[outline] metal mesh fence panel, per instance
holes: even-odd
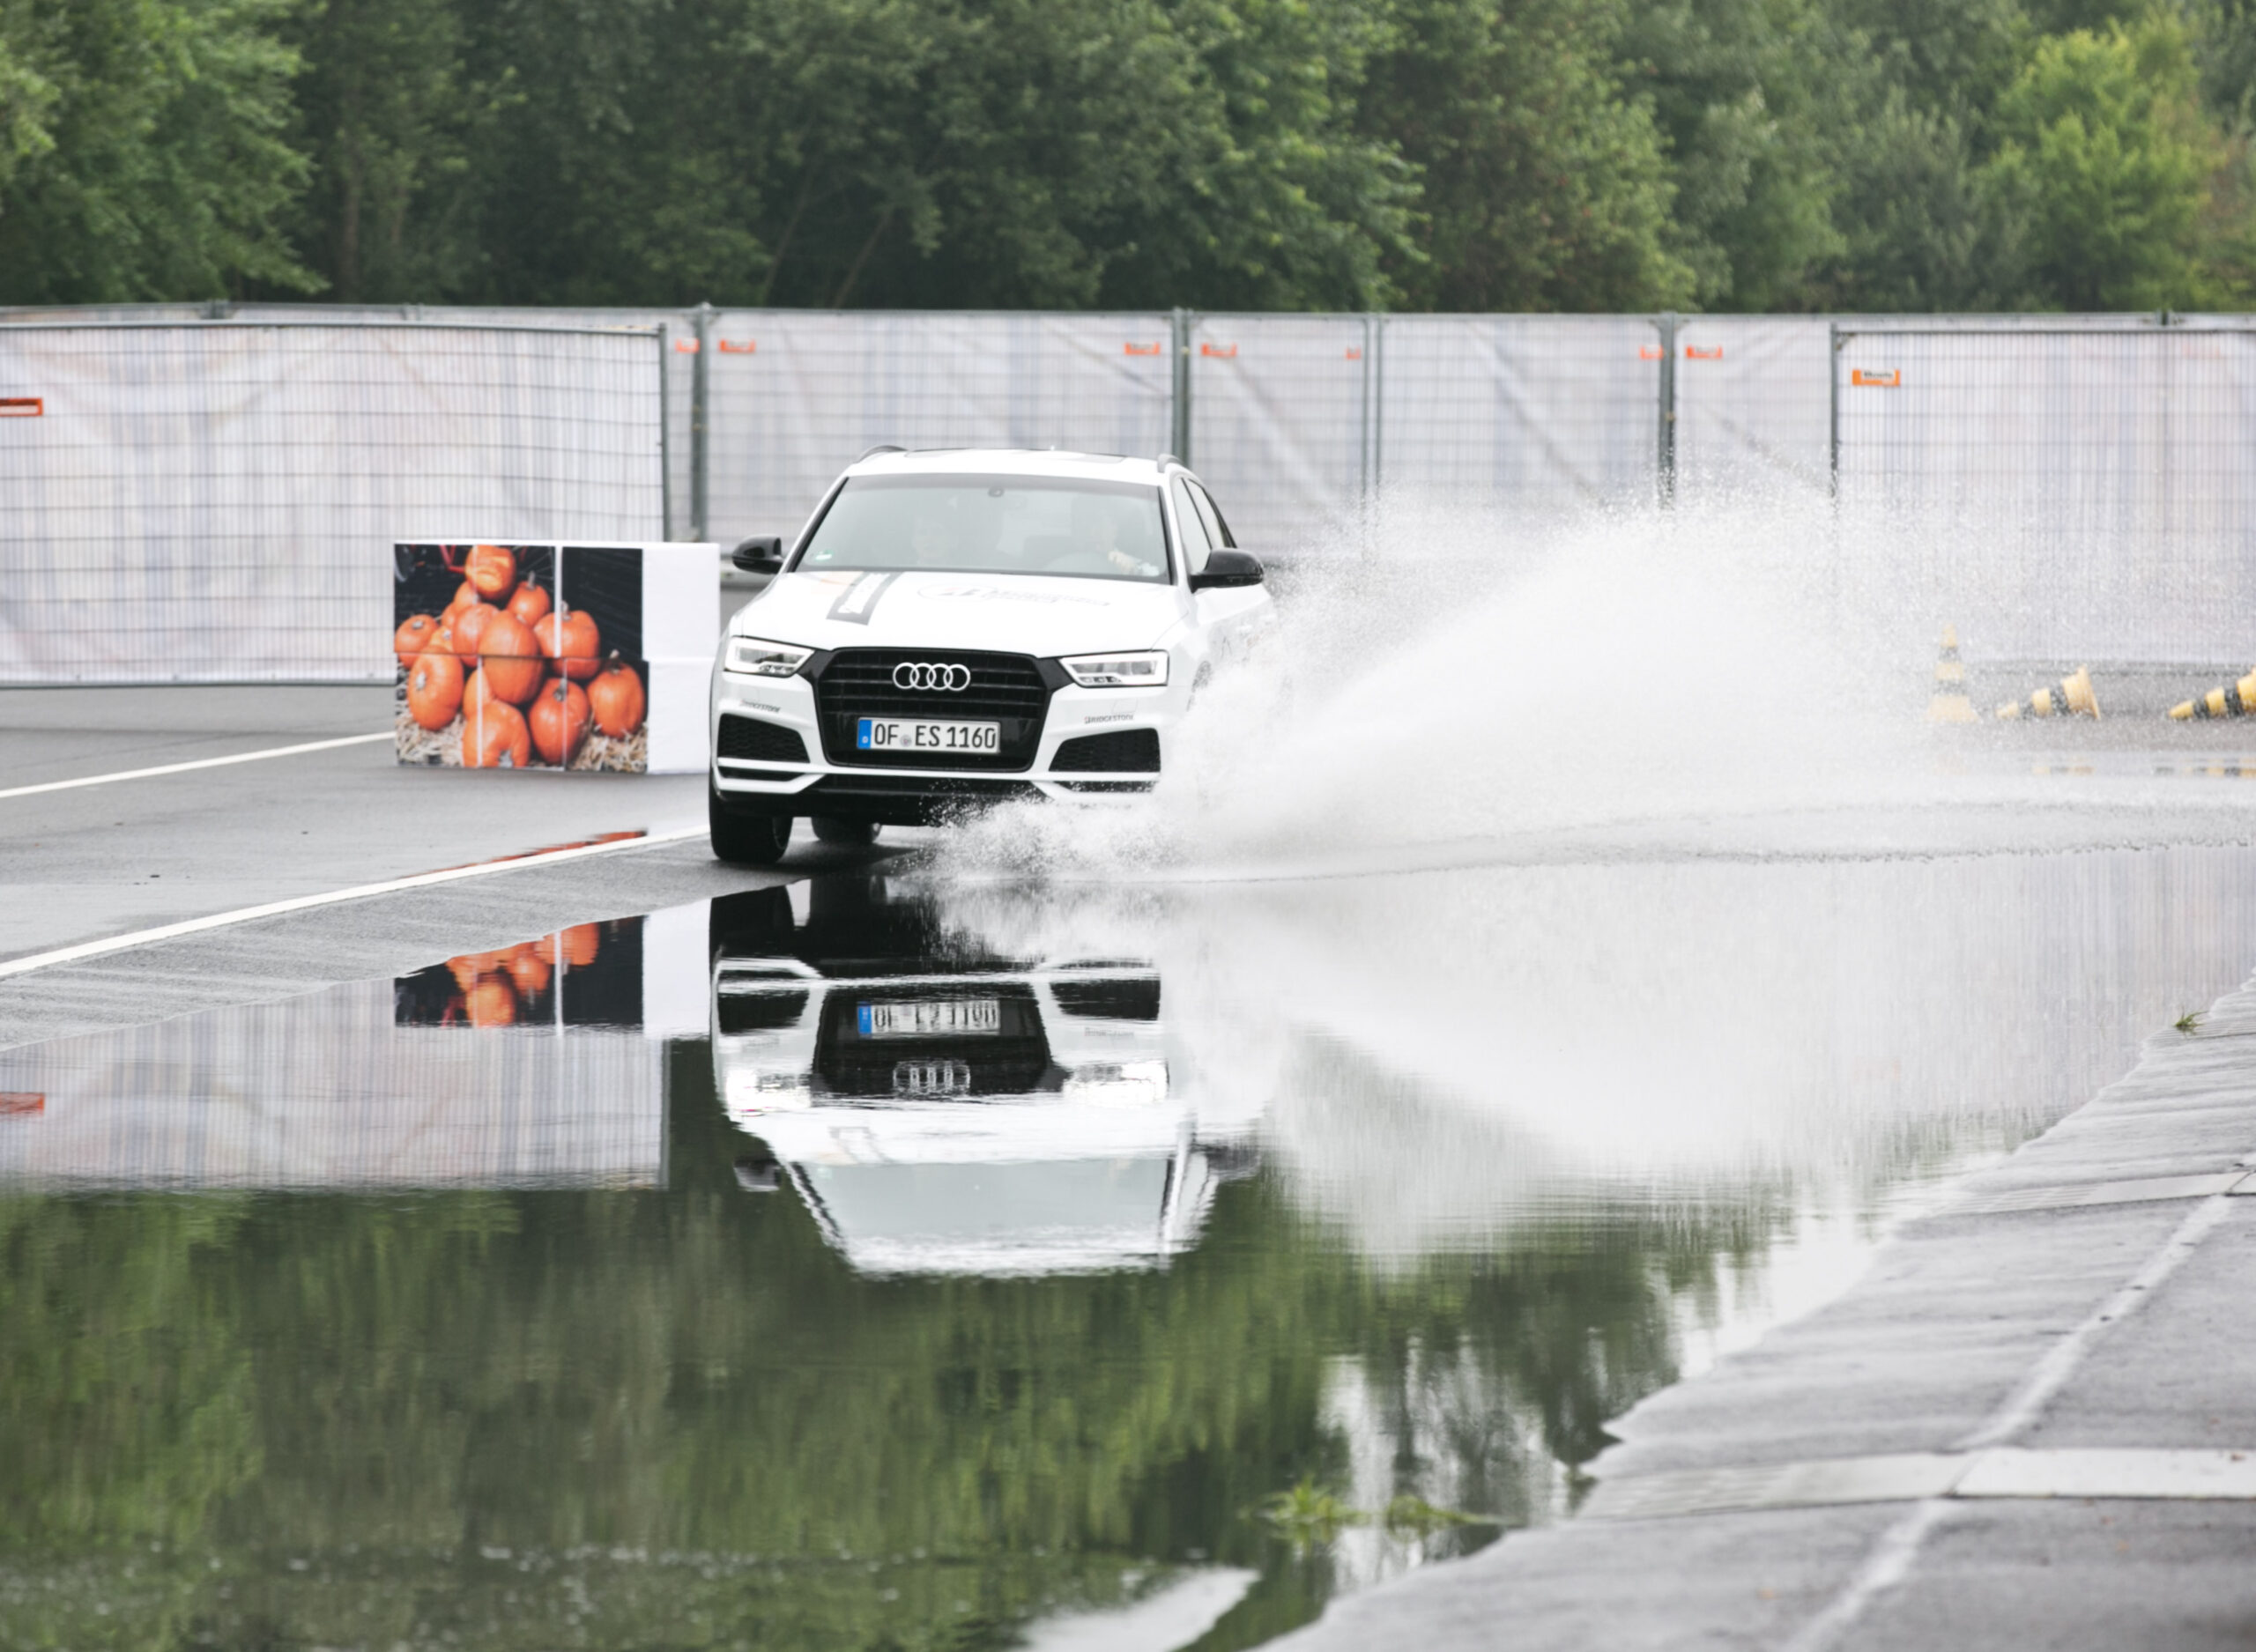
[[[1185,456],[1216,493],[1238,541],[1258,549],[1288,550],[1302,546],[1355,505],[1367,483],[1375,400],[1371,377],[1371,321],[1362,315],[1213,315],[1196,316],[1188,337],[1191,453]]]
[[[390,676],[390,546],[397,539],[474,532],[502,539],[644,537],[660,528],[659,340],[647,334],[397,325],[0,326],[0,394],[37,415],[0,419],[0,681],[374,679]]]
[[[1043,447],[1152,456],[1169,446],[1172,410],[1169,318],[1156,314],[850,313],[731,310],[713,315],[709,372],[709,536],[725,544],[753,533],[794,534],[839,470],[874,444],[893,443],[907,448]]]
[[[155,304],[0,308],[0,324],[234,321],[283,325],[358,325],[402,323],[432,326],[643,332],[664,329],[671,346],[667,380],[668,519],[664,537],[689,537],[692,491],[692,398],[695,355],[694,311],[666,308],[493,307],[219,302],[204,304]]]
[[[1868,599],[1916,603],[1957,626],[1970,650],[2027,660],[2198,662],[2256,660],[2256,571],[2247,552],[2256,510],[2256,331],[2216,329],[2092,330],[2053,329],[1844,329],[1835,366],[1844,576],[1869,584]]]
[[[1390,493],[1405,489],[1451,501],[1547,509],[1601,501],[1652,499],[1657,477],[1661,346],[1652,321],[1644,316],[1388,316],[1379,354],[1383,389],[1380,459],[1375,480]]]
[[[1845,330],[1904,324],[1900,318],[1859,318],[1831,322],[1822,316],[1700,316],[1683,317],[1676,326],[1674,461],[1677,497],[1689,500],[1738,490],[1826,486],[1830,463],[1829,339],[1834,323]],[[2095,330],[2134,330],[2156,327],[2156,315],[2139,313],[2070,319],[2056,315],[1921,317],[1918,325],[1938,330],[2007,332],[2073,325]]]
[[[1744,488],[1825,487],[1829,467],[1829,325],[1822,318],[1699,317],[1682,320],[1676,328],[1674,371],[1676,488],[1681,500]]]

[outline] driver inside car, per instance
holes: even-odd
[[[1140,557],[1122,543],[1123,515],[1118,507],[1127,502],[1106,497],[1083,494],[1073,499],[1071,515],[1072,537],[1075,544],[1074,551],[1048,565],[1054,571],[1079,570],[1117,573],[1147,580],[1163,575],[1164,567]]]

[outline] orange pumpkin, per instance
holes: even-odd
[[[599,952],[601,938],[599,926],[594,923],[584,923],[568,928],[560,932],[560,939],[564,959],[571,967],[584,967],[594,963]]]
[[[495,610],[479,630],[480,675],[486,678],[493,697],[521,707],[532,700],[546,670],[532,631],[506,611]]]
[[[467,657],[480,654],[485,628],[503,611],[500,609],[480,603],[473,603],[458,611],[449,623],[456,646],[456,652]]]
[[[456,647],[450,623],[442,621],[434,633],[427,652],[438,652],[451,655],[456,653]]]
[[[464,1001],[470,1021],[474,1027],[492,1028],[512,1026],[517,1019],[518,1004],[516,992],[508,978],[497,974],[482,979],[465,991]]]
[[[587,693],[566,678],[554,677],[543,685],[527,713],[532,745],[544,760],[560,767],[568,766],[585,739],[591,721]]]
[[[507,610],[528,627],[536,626],[550,611],[552,604],[548,592],[538,585],[527,582],[520,586],[507,604]]]
[[[582,683],[594,677],[600,669],[600,632],[593,619],[583,611],[558,610],[534,626],[544,656],[555,663],[560,673]]]
[[[531,759],[530,734],[523,716],[514,707],[494,700],[466,708],[462,748],[463,766],[480,768],[525,767]]]
[[[476,589],[466,578],[458,587],[444,612],[444,618],[450,618],[463,609],[480,600]]]
[[[527,999],[533,998],[546,989],[551,978],[551,966],[531,944],[512,950],[508,970],[519,992]]]
[[[439,621],[430,615],[418,614],[403,622],[395,632],[395,652],[403,668],[412,668],[414,659],[428,648],[440,628]]]
[[[407,686],[407,703],[411,716],[423,729],[434,731],[447,727],[460,708],[465,693],[462,662],[449,653],[428,652],[418,656],[411,669]]]
[[[615,739],[627,737],[642,726],[647,707],[646,694],[641,677],[614,652],[602,670],[590,685],[587,694],[593,720],[601,731]]]
[[[468,582],[475,588],[479,596],[487,601],[498,604],[506,600],[518,578],[515,554],[506,547],[492,544],[475,544],[465,567]]]

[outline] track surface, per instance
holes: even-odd
[[[703,821],[701,777],[475,772],[399,767],[382,742],[0,800],[0,962],[190,919],[628,832],[679,830]],[[417,967],[458,951],[507,944],[568,923],[630,914],[778,879],[719,864],[697,840],[497,876],[230,928],[0,981],[0,1048]],[[382,687],[175,687],[0,690],[0,789],[91,777],[367,733],[388,727],[392,693]],[[853,858],[801,843],[790,863],[802,871]]]

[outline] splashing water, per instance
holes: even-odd
[[[1920,759],[1919,679],[1903,674],[1907,620],[1847,615],[1832,580],[1834,521],[1822,500],[1751,498],[1696,510],[1597,511],[1565,522],[1516,523],[1488,514],[1395,505],[1373,517],[1358,550],[1327,556],[1302,575],[1246,659],[1218,676],[1169,745],[1168,773],[1152,795],[1124,809],[1001,809],[951,837],[940,862],[955,871],[1161,877],[1348,870],[1549,832],[1845,804],[1900,777]]]

